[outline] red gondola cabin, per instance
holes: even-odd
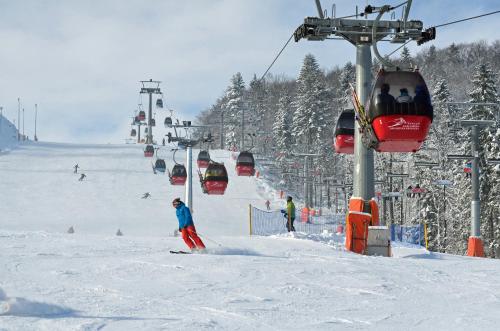
[[[224,194],[228,184],[228,177],[226,169],[224,165],[220,163],[215,163],[211,162],[205,172],[204,177],[199,171],[200,180],[203,192],[210,195],[222,195]]]
[[[420,149],[428,134],[433,117],[433,109],[426,83],[418,71],[388,71],[381,69],[378,74],[372,92],[371,98],[366,108],[368,117],[379,144],[375,149],[380,152],[414,152]]]
[[[153,145],[147,145],[144,151],[144,156],[147,157],[153,157],[154,153],[154,149]]]
[[[164,173],[166,172],[166,164],[164,160],[162,159],[158,159],[155,161],[154,170],[156,171]]]
[[[337,121],[335,129],[335,135],[334,148],[337,153],[346,154],[354,154],[354,127],[355,115],[353,109],[343,110]]]
[[[137,117],[138,120],[141,121],[145,121],[146,118],[145,111],[139,111],[139,113]]]
[[[255,173],[255,162],[252,153],[247,151],[243,151],[241,152],[240,152],[237,158],[236,165],[236,172],[238,176],[253,176]]]
[[[169,173],[169,179],[171,184],[174,185],[184,185],[186,181],[187,177],[187,174],[186,169],[183,165],[179,164],[175,164],[173,168],[171,173]]]
[[[210,155],[208,151],[203,150],[201,151],[200,151],[197,158],[197,162],[198,168],[207,168],[210,162]]]

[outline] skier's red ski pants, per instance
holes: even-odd
[[[190,249],[196,248],[201,249],[205,249],[205,245],[204,244],[197,234],[194,226],[188,226],[182,229],[182,237],[185,242]]]

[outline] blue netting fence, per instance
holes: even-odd
[[[425,246],[424,228],[423,224],[412,226],[404,226],[393,224],[391,226],[391,241],[398,241],[418,245]]]
[[[265,211],[251,206],[251,217],[250,222],[251,224],[251,235],[261,235],[263,236],[279,234],[288,232],[286,225],[287,220],[281,211]],[[319,234],[327,231],[333,233],[337,231],[337,226],[345,224],[345,215],[326,215],[322,216],[312,216],[309,223],[301,222],[300,217],[295,218],[294,227],[297,232],[301,232],[309,234]]]

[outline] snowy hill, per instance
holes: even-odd
[[[274,192],[258,179],[234,176],[234,162],[226,151],[211,151],[213,159],[225,162],[231,178],[225,196],[203,195],[196,179],[194,189],[194,217],[197,228],[208,247],[207,254],[181,255],[168,254],[170,249],[184,249],[182,239],[172,236],[177,224],[171,202],[174,197],[183,197],[183,187],[170,186],[166,175],[154,175],[151,169],[151,159],[143,158],[141,146],[79,145],[39,143],[35,145],[22,145],[0,157],[0,330],[195,330],[206,329],[229,330],[328,330],[351,329],[390,330],[452,330],[463,329],[496,330],[500,321],[500,261],[430,253],[418,247],[394,247],[394,258],[361,256],[342,250],[342,237],[332,234],[317,236],[300,234],[265,237],[248,237],[248,203],[264,208],[264,199],[271,198],[274,209],[281,207],[282,201],[274,200]],[[87,177],[81,183],[72,169],[76,163]],[[169,151],[160,151],[170,169],[174,165]],[[185,157],[183,151],[176,155],[177,162]],[[141,199],[144,192],[150,192],[151,198]],[[71,225],[75,234],[65,233]],[[119,228],[125,236],[114,235]]]
[[[0,153],[4,152],[10,149],[17,144],[17,130],[13,124],[8,120],[4,116],[0,115]]]

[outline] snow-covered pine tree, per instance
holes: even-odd
[[[400,62],[402,66],[407,67],[408,67],[413,63],[413,59],[408,48],[405,46],[402,48]]]
[[[273,136],[276,145],[277,159],[280,162],[284,160],[291,152],[292,141],[292,137],[290,129],[291,125],[292,103],[292,98],[287,90],[285,89],[282,94],[279,100],[278,109],[276,115],[275,121],[273,127]]]
[[[456,203],[457,195],[460,191],[453,187],[446,188],[447,193],[445,198],[444,195],[444,188],[440,186],[436,186],[434,182],[437,179],[441,179],[454,180],[454,174],[449,164],[445,165],[447,154],[452,152],[454,148],[454,140],[450,139],[451,135],[450,130],[450,106],[445,103],[450,101],[450,94],[447,81],[443,79],[438,79],[433,91],[434,119],[431,132],[426,142],[426,146],[435,151],[431,161],[438,162],[445,167],[439,170],[429,170],[421,172],[420,176],[422,177],[429,192],[423,197],[422,211],[428,215],[427,219],[429,228],[430,244],[435,250],[443,252],[454,252],[463,244],[462,240],[463,231],[467,232],[469,226],[463,218],[457,217],[463,211],[459,209],[461,205]],[[443,198],[446,199],[446,212],[445,212]],[[441,178],[436,178],[437,174]]]
[[[339,92],[338,90],[337,94],[341,99],[342,97],[341,104],[343,108],[351,106],[351,100],[350,84],[355,85],[355,68],[351,62],[347,62],[343,68],[339,77],[340,81]]]
[[[231,149],[237,148],[240,146],[241,134],[241,117],[245,107],[245,102],[244,98],[245,90],[245,85],[241,73],[239,72],[232,76],[230,83],[226,91],[225,98],[224,112],[225,130],[225,147]]]
[[[313,55],[309,54],[305,58],[297,82],[297,94],[294,103],[295,110],[293,114],[292,127],[292,134],[298,143],[301,143],[304,151],[313,152],[318,151],[318,140],[322,140],[321,136],[326,127],[324,114],[326,113],[327,99],[326,101],[327,94],[324,76],[319,67]]]
[[[486,203],[490,206],[490,210],[487,214],[487,217],[485,227],[482,231],[486,232],[485,236],[488,240],[486,247],[491,257],[500,258],[500,205],[497,194],[500,192],[500,165],[489,166],[488,173],[490,180],[491,192]],[[488,132],[491,143],[487,148],[488,158],[495,159],[500,159],[500,129],[496,128]]]
[[[499,150],[494,141],[497,141],[497,129],[488,128],[482,131],[479,138],[480,152],[480,167],[481,171],[480,182],[481,214],[481,234],[484,240],[486,250],[485,253],[489,256],[494,256],[493,248],[498,244],[498,238],[494,238],[495,232],[495,223],[498,222],[498,217],[500,210],[500,203],[498,200],[498,190],[500,187],[500,180],[495,166],[487,163],[487,159],[496,157],[488,154],[493,153],[498,155]],[[472,80],[472,89],[469,94],[471,103],[499,103],[499,98],[496,86],[496,75],[492,72],[487,64],[478,64],[475,69],[475,73]],[[470,114],[471,118],[489,120],[495,119],[494,111],[499,110],[495,107],[487,106],[473,106],[470,110]]]
[[[265,114],[268,112],[266,100],[267,96],[266,85],[265,80],[258,79],[255,74],[252,80],[249,85],[248,98],[248,111],[245,115],[248,125],[245,131],[254,133],[259,132],[263,132],[265,128],[264,124]]]

